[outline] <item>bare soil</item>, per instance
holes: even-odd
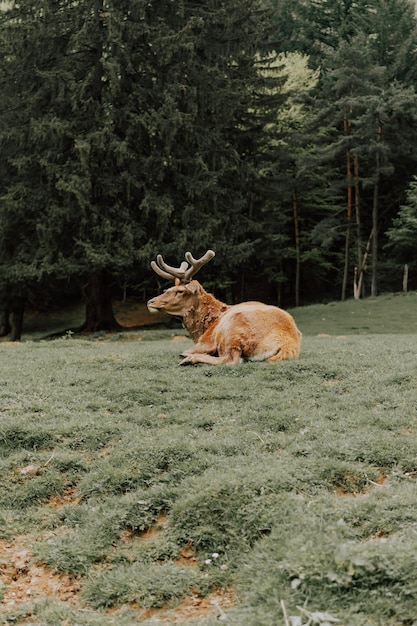
[[[80,596],[83,581],[68,574],[57,573],[46,566],[33,561],[33,547],[36,537],[20,535],[10,540],[0,540],[0,583],[4,590],[3,597],[0,603],[0,610],[5,618],[22,604],[27,608],[40,599],[52,598],[59,602],[68,603],[80,609],[85,607]],[[236,600],[234,590],[218,589],[204,598],[193,592],[174,608],[146,609],[133,603],[130,608],[136,612],[135,622],[139,623],[153,617],[163,624],[182,624],[192,619],[203,619],[211,615],[222,616],[224,611],[235,604]],[[150,540],[162,532],[168,517],[161,515],[152,527],[138,537],[128,532],[124,533],[121,539],[126,543],[137,540],[144,541]],[[52,497],[47,505],[55,508],[71,505],[77,506],[79,499],[74,488],[68,488],[62,497]],[[177,561],[180,566],[197,567],[197,559],[192,545],[187,545],[182,550]],[[115,614],[121,609],[110,609],[108,613]]]
[[[60,336],[70,329],[74,329],[81,326],[85,318],[84,304],[79,303],[68,306],[64,309],[56,309],[48,311],[28,310],[25,314],[23,326],[22,340],[41,339]],[[145,328],[173,325],[173,318],[163,313],[150,313],[145,303],[134,300],[114,301],[113,306],[114,315],[121,328],[119,332],[139,331]],[[19,345],[19,342],[10,342],[10,336],[0,337],[0,344],[5,345]]]
[[[138,327],[157,324],[166,322],[170,319],[168,315],[161,313],[151,313],[145,303],[137,303],[130,301],[117,301],[114,305],[115,316],[120,325],[127,328]]]
[[[57,573],[42,564],[33,561],[33,548],[36,538],[32,536],[19,535],[10,540],[0,540],[0,583],[4,591],[0,606],[0,610],[6,618],[12,612],[21,604],[28,606],[40,599],[53,598],[59,602],[70,603],[74,606],[84,608],[80,593],[82,586],[82,581],[67,574]],[[139,606],[130,607],[138,613],[136,619],[138,623],[152,617],[157,618],[159,623],[168,624],[184,623],[192,619],[203,619],[211,615],[222,616],[224,610],[234,605],[236,601],[234,590],[220,589],[203,598],[196,593],[192,593],[175,608],[145,609]],[[127,303],[116,303],[115,310],[117,321],[127,330],[138,330],[142,327],[167,322],[168,317],[161,314],[151,314],[145,304]],[[162,532],[168,519],[162,515],[151,528],[138,537],[126,532],[121,538],[124,542],[149,540]],[[61,497],[52,497],[47,505],[54,508],[71,505],[77,506],[79,499],[75,489],[69,487]],[[197,558],[192,545],[185,545],[176,562],[182,566],[197,567]],[[174,336],[173,340],[183,340],[185,336]],[[110,609],[111,614],[117,614],[118,609]],[[32,471],[29,466],[20,471]],[[10,344],[19,347],[19,342]]]

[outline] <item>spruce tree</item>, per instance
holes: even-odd
[[[44,2],[34,2],[22,7],[12,5],[0,13],[0,41],[2,62],[0,66],[0,81],[2,85],[0,100],[0,136],[2,147],[0,195],[0,290],[3,313],[3,333],[11,330],[7,315],[12,314],[12,339],[18,340],[21,334],[25,301],[31,296],[35,296],[42,287],[42,272],[40,268],[43,258],[43,251],[40,245],[39,229],[47,218],[46,208],[50,202],[49,183],[46,173],[44,153],[57,145],[58,139],[51,119],[45,118],[45,104],[51,100],[50,86],[43,80],[44,74],[54,63],[55,55],[59,53],[60,42],[54,35],[54,29],[48,30],[48,38],[43,26]]]
[[[4,15],[5,37],[8,47],[4,69],[9,103],[22,102],[21,124],[14,115],[2,116],[2,131],[9,141],[6,163],[9,175],[1,197],[29,239],[19,243],[20,267],[18,273],[23,292],[28,291],[31,278],[40,285],[63,278],[76,278],[86,291],[86,330],[116,327],[111,304],[111,282],[132,273],[136,264],[142,271],[156,252],[162,251],[182,256],[188,246],[196,252],[215,243],[229,252],[228,268],[236,266],[248,253],[249,220],[241,218],[247,209],[247,192],[256,173],[246,131],[248,113],[253,107],[259,76],[256,70],[256,56],[268,26],[262,3],[255,0],[245,3],[194,2],[85,0],[77,2],[47,0],[24,7],[16,2]],[[9,250],[10,276],[17,271],[18,256],[12,238],[13,226],[2,209],[2,236]],[[14,73],[22,80],[9,79]]]
[[[409,265],[414,271],[417,266],[417,249],[416,245],[417,237],[417,177],[415,177],[408,187],[406,198],[406,202],[401,206],[397,216],[393,221],[392,226],[388,229],[387,234],[388,239],[387,248],[393,256],[397,262]]]
[[[334,252],[344,246],[342,265],[342,298],[346,297],[355,265],[359,274],[363,274],[364,261],[370,258],[372,270],[371,291],[377,293],[379,239],[386,228],[416,167],[415,138],[415,117],[416,97],[410,77],[417,60],[414,42],[417,33],[415,16],[410,11],[410,3],[403,0],[391,0],[381,3],[354,2],[328,3],[324,1],[310,5],[314,15],[313,26],[326,37],[318,36],[320,54],[312,59],[313,65],[321,64],[321,74],[315,96],[318,113],[312,120],[312,136],[304,138],[312,147],[311,154],[315,169],[328,165],[328,189],[336,192],[334,210],[335,218],[344,216],[342,220],[325,221],[317,224],[316,232],[327,232],[326,236],[334,235]],[[401,10],[407,17],[406,22],[400,20]],[[344,244],[340,238],[341,228],[345,233]],[[355,250],[354,262],[351,255],[353,245]],[[386,26],[390,22],[392,36]],[[319,11],[320,7],[325,9],[323,16]],[[368,250],[371,242],[372,254]]]

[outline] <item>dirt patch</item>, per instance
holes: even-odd
[[[33,602],[40,598],[53,597],[64,602],[76,603],[78,593],[82,586],[80,581],[68,574],[54,572],[46,566],[33,562],[32,546],[34,541],[30,536],[21,535],[10,541],[0,540],[0,582],[5,589],[0,607],[6,614],[16,608],[19,604]],[[52,496],[47,504],[56,509],[65,506],[78,504],[80,499],[76,494],[75,488],[68,487],[61,496]]]
[[[22,337],[23,341],[64,336],[68,329],[75,329],[81,326],[85,319],[85,312],[83,303],[78,303],[59,309],[53,309],[49,311],[28,310],[25,314],[23,332]],[[126,300],[113,302],[113,310],[116,320],[121,326],[121,330],[132,331],[143,327],[147,328],[160,325],[172,325],[172,317],[162,313],[150,313],[145,303],[130,299]],[[0,346],[18,346],[23,344],[19,341],[15,342],[10,341],[10,335],[0,337]]]
[[[113,303],[116,321],[122,326],[126,328],[138,327],[168,322],[171,318],[167,315],[163,313],[151,313],[145,303],[137,303],[129,301],[121,301]]]
[[[10,541],[0,541],[0,581],[5,590],[0,606],[6,613],[14,609],[18,604],[34,601],[40,597],[53,596],[59,600],[72,603],[76,601],[76,597],[81,587],[81,583],[67,574],[58,574],[46,567],[32,562],[33,556],[28,538],[23,536]]]
[[[366,486],[362,484],[362,477],[346,472],[343,477],[343,481],[338,485],[336,486],[334,491],[338,496],[345,497],[354,497],[368,494],[371,487],[381,487],[386,483],[387,478],[382,472],[376,481],[367,478]]]
[[[23,604],[30,609],[31,605],[41,598],[49,598],[81,608],[82,604],[79,594],[82,588],[82,580],[65,573],[57,573],[46,566],[33,560],[33,545],[36,541],[36,537],[21,535],[9,541],[0,540],[0,584],[4,590],[3,597],[0,603],[0,609],[5,617],[14,612],[18,606]],[[183,624],[192,619],[203,620],[214,615],[221,619],[225,619],[225,611],[237,603],[234,589],[219,589],[204,597],[195,592],[190,593],[176,608],[166,607],[155,609],[145,609],[135,604],[130,606],[136,613],[135,622],[141,622],[152,618],[163,624]],[[138,536],[130,531],[125,531],[120,540],[127,543],[134,541],[148,541],[156,539],[163,532],[169,519],[162,513],[150,528]],[[176,562],[178,566],[198,567],[198,558],[193,546],[190,542],[183,547]],[[71,505],[77,505],[79,500],[73,487],[67,489],[62,496],[53,496],[47,504],[54,508]],[[116,615],[122,609],[109,609],[109,614]]]
[[[5,616],[22,604],[29,605],[39,599],[52,598],[75,606],[79,605],[79,593],[82,587],[82,582],[68,574],[54,572],[42,564],[34,563],[30,537],[20,536],[11,541],[0,541],[0,583],[5,589],[0,608]],[[161,624],[181,624],[193,619],[202,620],[211,616],[224,617],[225,611],[236,604],[235,590],[231,589],[219,589],[204,597],[192,592],[175,608],[144,609],[135,604],[130,607],[137,612],[136,622],[141,622],[154,617]],[[192,545],[186,545],[181,552],[177,561],[178,565],[194,567],[198,564]],[[167,519],[162,515],[153,526],[141,536],[141,540],[150,540],[162,532]],[[67,503],[63,497],[60,502],[54,500],[50,502],[51,507]],[[128,542],[133,538],[126,532],[122,540]],[[109,613],[116,615],[121,609],[110,609]]]
[[[58,509],[64,506],[73,505],[78,505],[82,498],[78,496],[75,487],[69,487],[64,490],[63,495],[57,496],[52,496],[49,500],[47,504],[53,508]]]
[[[176,564],[180,566],[192,567],[196,567],[198,565],[198,561],[196,553],[193,546],[191,542],[188,542],[180,552],[179,556],[176,561]]]
[[[213,616],[217,616],[221,619],[225,619],[225,611],[236,604],[235,590],[221,590],[215,591],[203,598],[196,594],[192,594],[189,596],[174,609],[145,609],[139,612],[138,617],[138,622],[153,618],[159,623],[166,624],[182,624],[193,619],[201,620]]]
[[[168,522],[168,518],[165,514],[161,513],[152,525],[148,529],[143,532],[137,533],[131,530],[124,530],[120,538],[123,543],[129,543],[127,542],[137,541],[141,542],[154,540],[160,536]]]

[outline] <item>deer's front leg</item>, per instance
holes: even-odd
[[[192,347],[185,350],[181,353],[181,356],[187,356],[195,354],[215,354],[217,351],[217,347],[214,343],[210,342],[199,342]]]
[[[219,355],[215,355],[204,353],[194,353],[190,354],[184,359],[180,363],[180,365],[184,365],[195,364],[200,363],[213,365],[228,364],[237,364],[242,362],[242,357],[240,351],[234,351],[227,354]]]

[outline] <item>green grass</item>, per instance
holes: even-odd
[[[3,604],[0,623],[108,625],[154,624],[159,614],[144,614],[144,609],[172,611],[194,593],[203,597],[218,589],[233,589],[237,599],[235,606],[174,623],[215,625],[220,615],[227,624],[262,626],[338,623],[347,626],[395,626],[415,624],[417,597],[417,372],[416,295],[312,306],[293,311],[304,337],[300,359],[276,364],[256,363],[234,366],[178,368],[178,355],[186,343],[170,340],[170,331],[143,331],[141,341],[94,341],[72,338],[0,346],[0,573],[8,555],[1,552],[2,541],[31,550],[31,566],[43,566],[56,577],[68,575],[81,587],[74,601],[34,592],[26,601]],[[0,577],[6,601],[11,581]],[[187,549],[194,559],[182,558]]]
[[[311,334],[345,334],[349,335],[378,334],[417,333],[417,293],[411,292],[407,294],[388,294],[373,298],[366,298],[358,301],[350,300],[343,302],[332,302],[328,304],[319,304],[302,307],[292,311],[304,333]]]

